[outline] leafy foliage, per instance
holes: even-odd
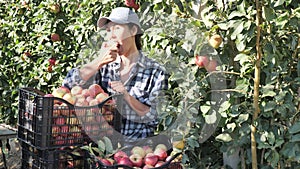
[[[183,162],[187,167],[200,168],[210,167],[219,169],[223,164],[221,156],[223,152],[232,153],[240,149],[241,165],[250,168],[251,161],[250,140],[250,126],[252,122],[253,108],[253,78],[256,53],[256,16],[257,10],[254,2],[249,0],[228,1],[212,0],[199,1],[167,0],[153,0],[149,1],[138,0],[140,7],[137,11],[141,19],[144,31],[143,40],[143,48],[148,55],[164,64],[171,76],[169,90],[167,94],[168,98],[161,107],[160,112],[161,121],[157,132],[167,132],[173,136],[185,139]],[[34,87],[47,92],[60,85],[68,70],[85,62],[96,56],[102,41],[96,25],[99,15],[107,15],[110,10],[117,6],[124,6],[124,2],[120,1],[97,0],[71,1],[61,0],[57,2],[53,0],[30,0],[20,1],[16,0],[10,2],[0,1],[1,28],[0,35],[0,63],[0,90],[1,94],[0,101],[1,122],[16,124],[18,104],[18,89],[25,86]],[[260,82],[260,111],[259,118],[255,122],[257,130],[256,135],[260,168],[274,168],[282,166],[292,168],[299,165],[299,130],[299,92],[300,84],[299,41],[299,28],[300,8],[297,0],[280,1],[274,0],[264,1],[262,14],[263,21],[261,25],[262,33],[260,38],[263,55],[261,66],[262,71]],[[218,61],[217,72],[208,72],[203,68],[196,66],[194,59],[195,55],[205,55]],[[217,33],[223,38],[223,42],[219,48],[215,49],[209,45],[207,37]],[[60,12],[54,12],[49,8],[54,4],[59,4]],[[52,41],[51,36],[54,32],[59,35],[60,41]],[[48,63],[50,58],[56,58],[55,66]]]

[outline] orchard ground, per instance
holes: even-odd
[[[10,142],[11,150],[7,152],[6,156],[6,160],[7,168],[10,169],[19,169],[21,168],[21,164],[22,150],[18,140],[15,138],[13,138],[9,140]],[[4,167],[4,163],[2,151],[0,154],[0,167]],[[5,144],[6,144],[6,142],[2,142]]]

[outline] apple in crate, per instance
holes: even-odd
[[[81,86],[74,86],[73,88],[72,86],[70,93],[71,91],[71,94],[75,96],[76,95],[77,95],[81,94],[83,90]]]
[[[128,159],[128,156],[124,151],[120,150],[118,151],[114,154],[114,159],[118,164],[119,162],[122,158],[123,158],[127,157]]]
[[[70,93],[66,93],[62,98],[63,99],[70,103],[70,104],[74,105],[76,101],[76,97]]]
[[[161,161],[164,161],[167,157],[168,156],[167,151],[166,152],[164,148],[156,148],[154,152],[153,153],[159,157],[157,158]]]
[[[66,87],[63,86],[59,87],[53,90],[52,95],[55,97],[62,98],[66,93],[70,93],[70,90]]]
[[[143,164],[143,157],[141,155],[137,154],[134,154],[130,155],[129,159],[130,159],[134,167],[141,167]]]
[[[95,97],[100,93],[104,92],[104,91],[101,87],[101,86],[97,84],[93,84],[91,85],[90,85],[88,89],[89,89],[89,95],[94,98]]]
[[[139,146],[136,146],[132,148],[131,153],[132,154],[137,154],[143,158],[144,158],[146,154],[143,148]]]
[[[158,156],[153,153],[149,153],[145,156],[144,160],[144,164],[147,165],[155,166],[155,164],[156,164],[158,160]]]
[[[118,164],[125,165],[131,167],[133,167],[133,165],[130,159],[128,158],[130,157],[124,157],[120,159],[118,163]]]
[[[95,98],[101,103],[102,102],[110,96],[106,93],[100,93],[98,94],[97,94]]]

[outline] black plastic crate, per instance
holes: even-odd
[[[121,128],[122,120],[119,107],[121,103],[121,95],[115,95],[110,97],[99,104],[94,106],[80,107],[75,106],[62,99],[55,97],[44,97],[44,93],[38,90],[30,88],[24,88],[19,90],[19,103],[18,126],[18,139],[40,149],[46,149],[85,144],[94,141],[98,140],[104,136],[110,137],[116,142],[121,140],[121,138],[116,138]],[[115,100],[112,104],[110,100]]]
[[[22,159],[21,163],[22,163],[21,169],[87,169],[91,168],[89,163],[88,162],[85,157],[85,152],[81,151],[81,149],[79,148],[69,148],[71,147],[63,148],[52,149],[46,150],[42,150],[34,147],[26,143],[22,142],[21,141],[22,155]]]

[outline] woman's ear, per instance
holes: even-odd
[[[131,30],[130,30],[132,35],[137,35],[138,29],[139,28],[135,25],[133,26],[132,26]]]

